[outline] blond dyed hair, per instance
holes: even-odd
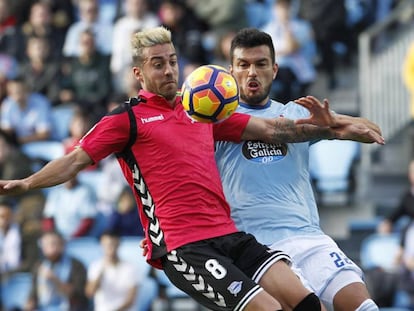
[[[138,65],[136,66],[141,66],[145,59],[144,60],[143,49],[157,45],[168,44],[172,44],[171,32],[163,26],[157,27],[141,31],[134,34],[131,42],[132,44],[132,56],[133,64]]]

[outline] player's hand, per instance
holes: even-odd
[[[141,247],[143,251],[142,250],[142,255],[145,256],[148,254],[148,243],[146,238],[145,238],[141,240],[140,243],[140,247]]]
[[[377,143],[383,145],[385,144],[385,140],[377,131],[362,123],[352,123],[354,124],[349,124],[345,126],[340,126],[333,129],[336,135],[336,139],[345,140],[351,140],[363,143]]]
[[[346,115],[340,114],[335,114],[335,123],[339,126],[344,126],[357,123],[367,127],[380,135],[382,135],[381,130],[379,126],[373,122],[365,118],[359,117],[354,117]]]
[[[17,195],[25,192],[29,190],[29,185],[23,180],[0,180],[0,195]]]
[[[322,104],[319,100],[312,96],[306,96],[295,100],[294,102],[304,107],[309,110],[310,114],[310,118],[299,119],[294,122],[297,124],[311,124],[322,127],[333,127],[337,126],[334,116],[330,110],[329,105],[329,101],[326,99],[324,99]]]

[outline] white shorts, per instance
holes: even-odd
[[[281,250],[287,253],[292,258],[293,266],[292,268],[302,280],[303,284],[310,290],[314,292],[323,302],[331,305],[333,302],[333,298],[340,289],[352,283],[359,282],[363,282],[363,272],[353,261],[349,259],[332,239],[326,235],[320,235],[316,236],[298,236],[289,238],[275,243],[270,246],[273,249]]]

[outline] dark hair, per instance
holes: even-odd
[[[280,5],[291,6],[291,0],[278,0],[274,2],[275,4]]]
[[[91,27],[87,27],[89,28],[85,28],[82,32],[81,30],[81,34],[87,34],[95,38],[95,33]]]
[[[237,32],[231,43],[231,47],[230,52],[231,62],[233,62],[234,52],[235,48],[251,48],[263,45],[265,45],[269,47],[270,52],[273,64],[275,61],[275,52],[273,42],[271,36],[265,32],[259,30],[255,28],[243,28]]]
[[[120,234],[115,230],[109,229],[104,230],[101,234],[100,233],[99,240],[100,240],[104,237],[106,236],[117,239],[119,240],[120,238]]]
[[[46,236],[54,236],[61,240],[64,244],[65,243],[65,239],[63,235],[58,231],[54,229],[50,229],[52,230],[47,230],[42,232],[41,237],[42,238]]]
[[[10,199],[8,198],[0,198],[0,207],[3,207],[9,209],[13,211],[14,209],[14,205]]]
[[[11,146],[15,147],[19,147],[19,145],[15,132],[9,133],[1,129],[0,130],[0,138],[3,138],[6,143]]]

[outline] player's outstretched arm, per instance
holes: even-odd
[[[332,128],[327,126],[321,127],[310,124],[298,124],[293,120],[282,117],[270,119],[259,118],[252,116],[249,120],[247,125],[242,135],[242,140],[260,140],[265,142],[277,144],[278,143],[290,143],[301,142],[324,139],[334,139],[336,134]]]
[[[378,134],[382,136],[381,130],[379,126],[373,122],[365,118],[361,117],[355,117],[347,115],[341,114],[336,114],[335,116],[336,122],[338,126],[356,123],[359,123],[364,125]]]
[[[242,140],[261,140],[270,143],[279,143],[300,142],[324,139],[331,139],[352,140],[364,143],[373,143],[384,144],[385,142],[381,134],[380,128],[372,122],[364,118],[354,117],[332,113],[329,108],[329,102],[325,99],[323,104],[313,96],[307,96],[294,101],[310,111],[310,117],[296,120],[292,120],[285,118],[266,119],[254,117],[251,117],[242,136]]]
[[[339,126],[333,129],[335,130],[337,139],[344,140],[352,140],[357,142],[366,143],[377,143],[383,145],[385,144],[385,140],[379,132],[366,125],[365,122],[361,122],[357,120],[354,122],[343,126]]]
[[[308,118],[296,121],[282,117],[267,119],[259,118],[252,116],[249,121],[245,130],[242,136],[242,140],[259,140],[271,143],[291,143],[308,141],[312,140],[329,139],[334,139],[336,134],[332,127],[336,125],[334,117],[329,108],[329,104],[327,101],[322,104],[317,99],[313,98],[302,98],[298,100],[300,104],[309,110],[312,115]]]
[[[343,140],[352,140],[363,143],[373,143],[384,144],[385,142],[380,129],[378,125],[365,118],[359,117],[354,117],[342,114],[330,113],[331,119],[327,118],[327,110],[329,110],[329,102],[325,98],[322,105],[319,100],[312,96],[307,96],[295,100],[296,103],[308,109],[311,114],[309,118],[295,120],[295,124],[313,124],[321,126],[326,125],[330,122],[330,126],[335,132],[335,138]]]
[[[52,161],[45,165],[42,169],[26,178],[17,180],[0,180],[0,195],[14,195],[23,193],[29,190],[49,187],[64,183],[72,178],[81,170],[89,165],[93,162],[87,153],[82,148],[76,148],[74,151],[58,159]]]

